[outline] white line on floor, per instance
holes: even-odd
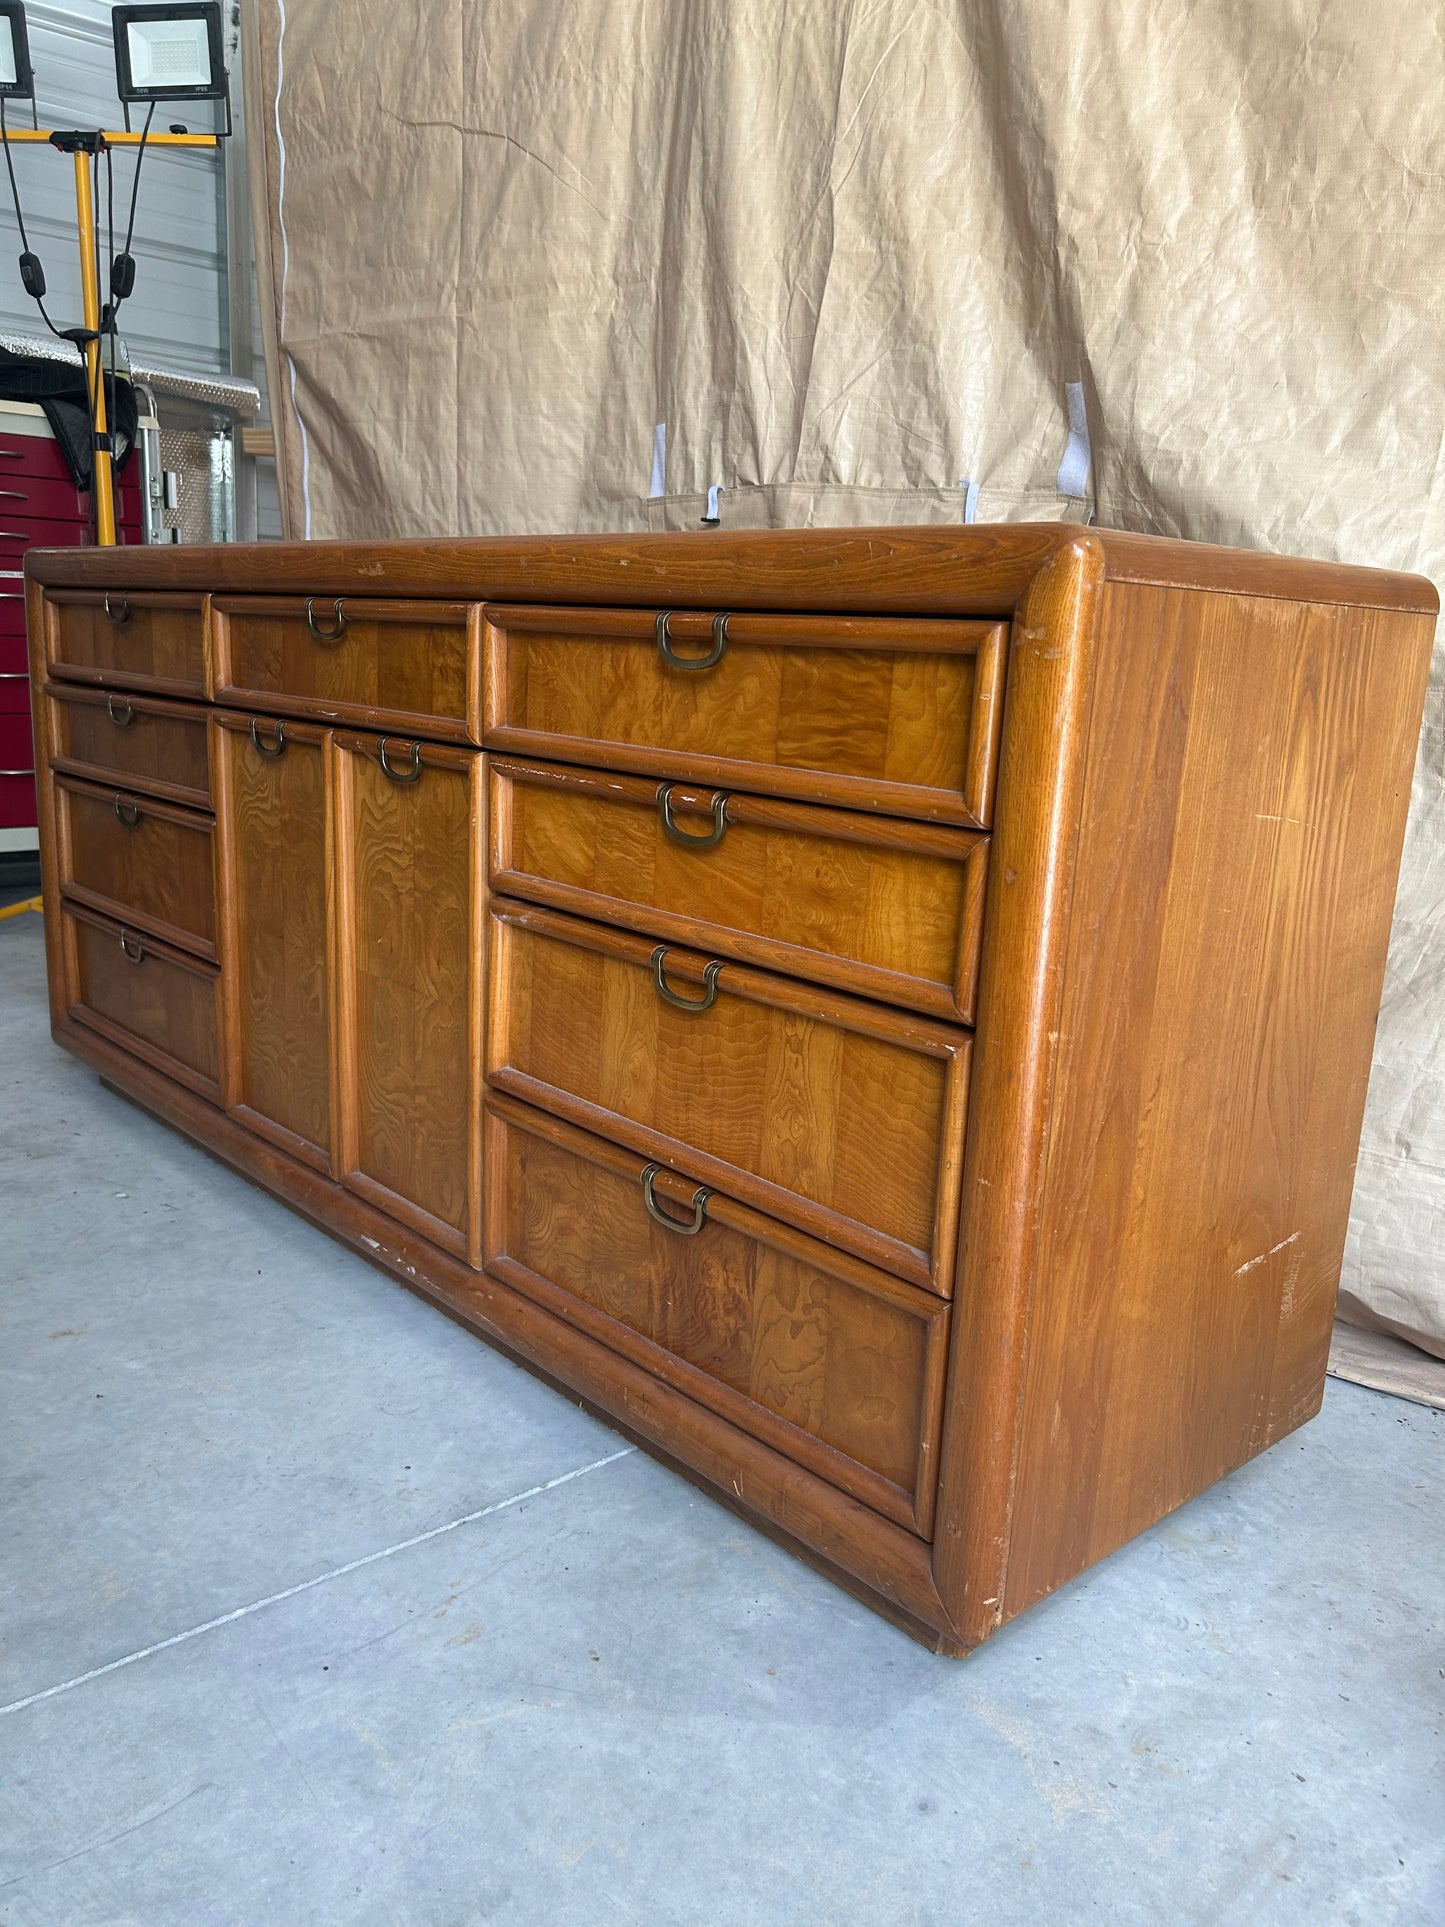
[[[638,1450],[636,1446],[628,1446],[550,1480],[407,1539],[344,1564],[55,1685],[0,1707],[1,1718],[117,1671],[153,1655],[175,1647],[300,1594],[544,1494],[606,1466]]]

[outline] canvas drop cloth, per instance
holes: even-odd
[[[1445,9],[1430,0],[1367,8],[1355,0],[1072,0],[297,0],[256,0],[248,18],[248,110],[284,495],[291,533],[321,537],[693,527],[711,510],[725,526],[1094,516],[1114,526],[1445,575]],[[1367,1314],[1445,1355],[1445,654],[1431,692],[1358,1179],[1344,1284]]]

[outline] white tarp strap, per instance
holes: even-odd
[[[1075,381],[1065,383],[1069,430],[1067,442],[1057,475],[1057,488],[1060,495],[1087,500],[1090,495],[1092,456],[1083,382]]]
[[[665,495],[667,425],[665,421],[655,425],[653,435],[652,469],[649,495],[651,499],[657,499]]]

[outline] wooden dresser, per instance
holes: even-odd
[[[957,1653],[1312,1415],[1319,1406],[1437,600],[1423,580],[1058,526],[51,552],[26,555],[53,1034],[113,1084],[593,1407],[938,1649]]]

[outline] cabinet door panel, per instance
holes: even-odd
[[[347,1184],[417,1230],[475,1263],[480,1259],[480,1144],[483,803],[481,756],[476,752],[340,732],[336,737],[339,937],[338,1038],[342,1127],[340,1175]]]
[[[329,1168],[332,1143],[330,821],[327,732],[303,725],[256,718],[215,716],[219,778],[229,1055],[233,1069],[234,1111],[256,1130],[321,1169]]]

